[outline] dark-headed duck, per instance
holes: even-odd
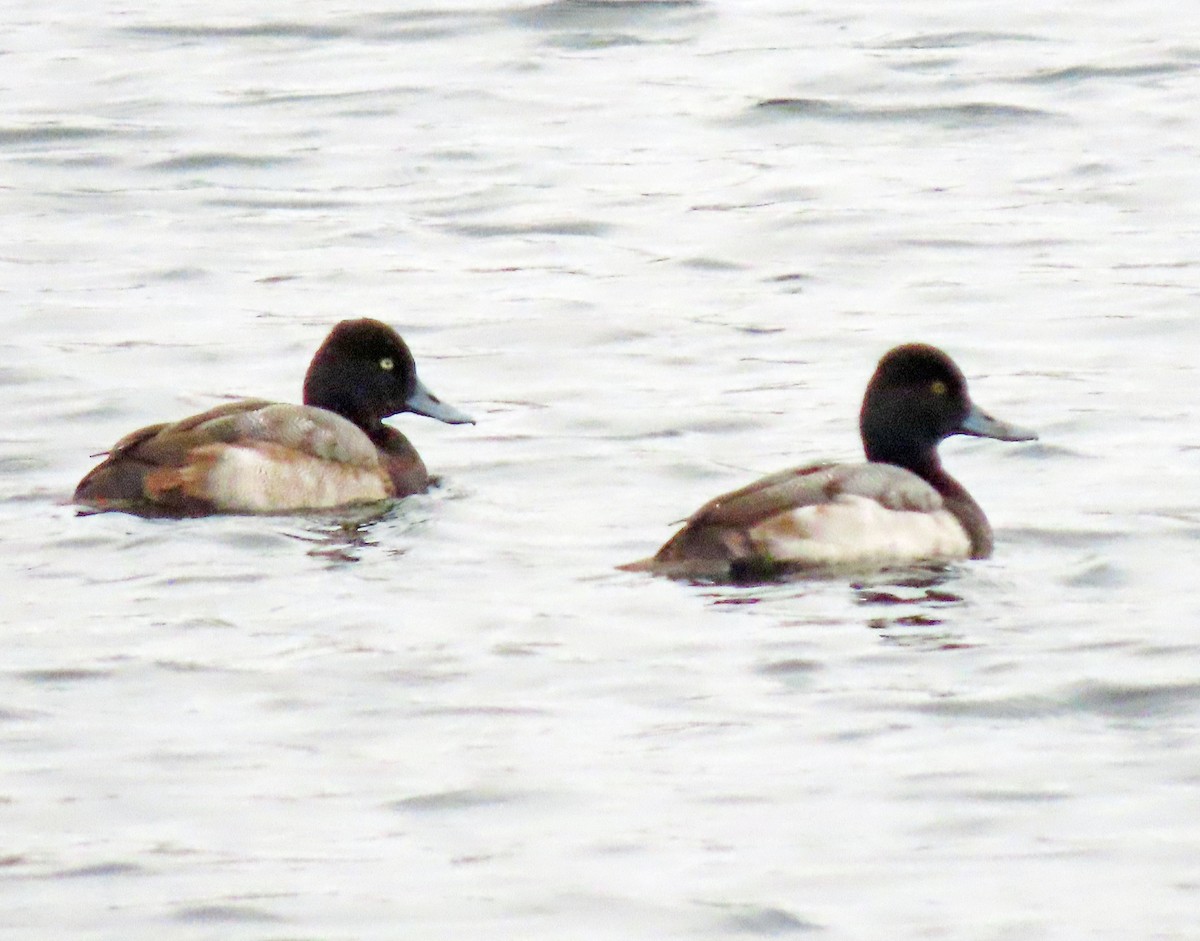
[[[200,515],[216,513],[266,513],[316,509],[383,500],[424,491],[431,481],[423,461],[404,435],[383,423],[383,418],[407,411],[453,424],[473,422],[469,416],[440,401],[418,380],[413,356],[400,336],[389,326],[370,318],[339,322],[315,354],[304,380],[303,406],[254,399],[235,401],[181,420],[142,428],[118,441],[104,461],[86,475],[75,490],[74,501],[95,509],[171,515]]]
[[[989,557],[993,548],[993,531],[983,511],[962,485],[943,469],[936,449],[942,440],[956,433],[1016,442],[1036,439],[1035,433],[994,419],[971,403],[963,373],[945,353],[929,345],[912,344],[895,347],[882,358],[867,388],[860,414],[860,431],[868,462],[853,464],[819,463],[779,472],[707,502],[653,557],[622,568],[688,578],[755,578],[784,573],[865,570],[901,565]]]

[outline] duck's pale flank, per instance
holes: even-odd
[[[470,417],[438,399],[417,378],[415,362],[406,344],[390,326],[370,318],[339,322],[315,354],[304,381],[303,406],[252,399],[228,403],[175,422],[148,426],[123,437],[108,453],[106,459],[82,478],[73,500],[92,509],[189,516],[222,513],[266,513],[328,508],[404,496],[426,490],[431,479],[419,454],[403,434],[383,423],[383,418],[407,411],[453,424],[473,422]]]
[[[861,571],[891,566],[985,558],[993,552],[993,533],[985,513],[962,485],[943,469],[936,447],[948,436],[962,434],[1011,441],[1034,440],[1035,433],[991,418],[971,402],[963,374],[945,352],[924,344],[909,344],[892,349],[881,360],[867,388],[860,414],[860,429],[867,462],[854,464],[816,463],[782,471],[709,501],[652,557],[621,568],[687,578],[754,578],[786,573]]]

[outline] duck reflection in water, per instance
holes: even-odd
[[[879,571],[856,579],[849,584],[851,604],[865,615],[864,624],[888,644],[930,650],[948,650],[973,646],[947,616],[952,611],[964,609],[968,603],[966,598],[948,587],[958,574],[953,567],[945,565],[919,565]],[[763,611],[779,621],[781,627],[813,628],[843,626],[849,618],[844,607],[844,581],[832,578],[796,580],[777,578],[746,584],[699,582],[704,600],[712,606],[731,611],[764,604]],[[832,612],[812,603],[817,596],[834,602],[837,610]]]
[[[969,647],[961,632],[946,627],[945,611],[966,605],[966,598],[945,587],[955,573],[947,566],[912,567],[904,572],[891,572],[886,579],[882,573],[874,577],[856,581],[851,586],[855,596],[855,603],[871,613],[866,622],[867,627],[879,631],[884,640],[900,646],[942,650]]]
[[[307,555],[325,561],[331,569],[355,564],[372,555],[394,561],[407,554],[409,548],[407,536],[423,527],[430,520],[429,501],[418,498],[399,503],[367,505],[303,516],[303,529],[286,533],[288,537],[309,545]]]

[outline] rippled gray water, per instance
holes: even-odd
[[[0,672],[0,925],[14,937],[239,939],[484,938],[1194,938],[1200,887],[1200,640],[1193,591],[1200,521],[1195,393],[1200,295],[1200,52],[1193,6],[799,3],[326,4],[307,0],[254,12],[237,3],[6,5],[0,15],[0,198],[3,208],[0,471],[4,664]],[[996,558],[929,576],[732,588],[682,585],[613,570],[655,548],[701,501],[768,471],[817,457],[855,457],[857,402],[879,354],[909,339],[941,344],[961,362],[981,405],[1042,434],[1036,445],[954,440],[942,452],[997,525]],[[445,485],[385,515],[167,521],[77,514],[65,501],[94,455],[131,429],[245,394],[296,401],[307,361],[332,322],[352,314],[384,318],[406,335],[431,388],[481,419],[474,429],[398,419]]]

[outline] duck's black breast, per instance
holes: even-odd
[[[982,508],[959,482],[943,471],[939,475],[935,475],[929,482],[942,497],[946,508],[957,520],[970,541],[969,559],[982,559],[990,557],[994,548],[994,538],[992,526]]]
[[[430,486],[431,479],[422,458],[406,436],[390,426],[383,426],[383,436],[376,436],[374,441],[396,497],[401,497],[423,492]]]

